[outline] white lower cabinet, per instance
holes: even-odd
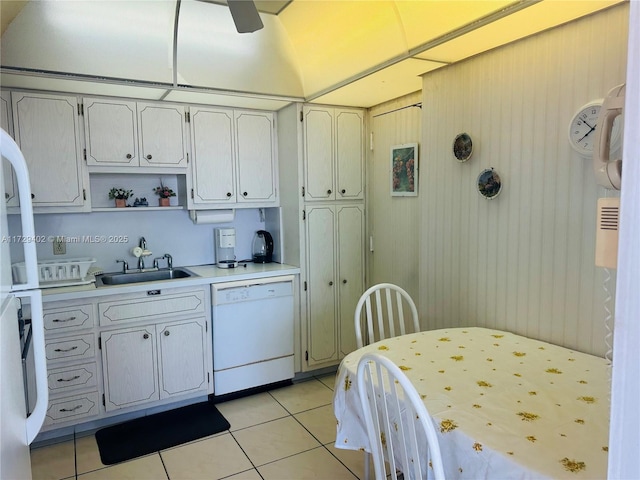
[[[157,362],[155,326],[141,326],[107,332],[102,333],[102,354],[104,375],[105,407],[107,411],[131,406],[150,401],[159,399],[157,383]]]
[[[163,288],[134,293],[122,293],[78,300],[45,302],[43,310],[45,333],[45,347],[48,370],[49,404],[45,421],[45,430],[63,427],[181,400],[205,396],[213,391],[213,368],[210,325],[210,293],[207,287],[189,287]]]
[[[44,423],[44,427],[71,422],[79,422],[100,414],[99,387],[99,373],[96,357],[97,348],[95,326],[95,307],[85,302],[70,301],[45,304],[43,310],[45,329],[45,353],[47,361],[47,375],[49,394],[49,402]]]
[[[207,364],[211,364],[211,358],[207,354],[206,341],[209,335],[205,320],[201,318],[166,324],[160,324],[156,326],[158,349],[158,364],[160,399],[196,392],[206,393],[208,388]]]
[[[114,330],[102,333],[102,353],[104,374],[105,406],[107,411],[124,408],[152,401],[199,392],[207,394],[208,384],[206,348],[207,328],[205,319],[191,319],[182,321]]]
[[[361,204],[326,204],[306,208],[306,233],[307,280],[306,293],[307,315],[307,347],[306,358],[309,366],[319,366],[335,364],[347,354],[356,349],[355,332],[353,313],[364,286],[364,252],[363,248],[364,226],[364,210]]]

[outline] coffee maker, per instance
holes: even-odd
[[[235,250],[235,228],[214,228],[214,238],[216,263],[219,268],[234,268],[238,266],[238,262],[236,261]]]

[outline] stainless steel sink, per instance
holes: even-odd
[[[123,285],[137,283],[160,281],[188,278],[196,275],[183,268],[174,268],[170,270],[168,269],[141,272],[123,273],[109,273],[101,274],[96,276],[96,287],[106,286]]]

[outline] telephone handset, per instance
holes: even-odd
[[[597,124],[594,144],[593,157],[594,172],[597,183],[609,189],[621,190],[622,159],[610,160],[611,139],[616,117],[622,114],[625,98],[625,83],[610,90],[601,107]]]

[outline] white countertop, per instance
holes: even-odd
[[[188,278],[120,285],[96,287],[95,283],[75,286],[48,288],[42,288],[43,301],[47,302],[135,292],[148,290],[150,288],[171,288],[212,284],[216,283],[272,277],[282,275],[295,275],[300,273],[300,268],[285,264],[274,263],[262,264],[247,263],[231,269],[223,269],[213,265],[201,265],[180,267],[194,274],[194,276]]]

